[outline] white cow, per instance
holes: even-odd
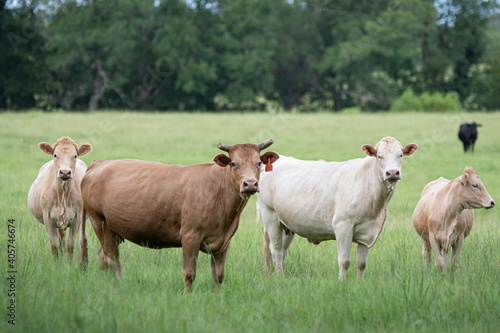
[[[447,266],[449,249],[452,249],[451,263],[454,267],[458,267],[459,261],[459,256],[463,243],[464,238],[468,236],[473,226],[473,209],[485,208],[490,209],[495,206],[495,202],[487,191],[484,185],[471,167],[467,167],[462,175],[451,181],[442,177],[427,184],[422,191],[421,198],[414,211],[413,218],[414,228],[423,240],[423,257],[425,265],[429,266],[431,259],[431,248],[434,255],[436,267],[442,269]]]
[[[78,147],[73,140],[68,137],[62,137],[52,146],[44,141],[38,145],[40,149],[47,154],[52,155],[53,159],[42,166],[36,179],[29,190],[28,197],[28,206],[32,213],[38,221],[44,224],[48,233],[52,255],[54,260],[58,258],[58,252],[64,248],[65,240],[65,229],[70,228],[68,239],[66,243],[66,250],[70,258],[72,257],[77,236],[81,221],[82,213],[81,181],[86,171],[86,164],[77,158],[90,152],[92,148],[90,144],[84,144]]]
[[[358,243],[357,260],[358,277],[363,277],[369,250],[377,240],[387,216],[387,205],[395,190],[397,181],[401,179],[402,157],[412,155],[419,147],[412,142],[404,147],[393,137],[385,137],[374,147],[368,143],[360,147],[369,157],[340,162],[327,162],[305,161],[281,155],[280,159],[273,164],[274,171],[261,173],[259,199],[265,229],[264,234],[264,251],[267,267],[271,268],[271,256],[277,273],[282,274],[286,254],[295,233],[308,239],[311,243],[318,244],[322,241],[336,239],[338,249],[339,279],[343,279],[350,264],[352,242]]]

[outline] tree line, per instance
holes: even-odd
[[[19,110],[30,108],[77,110],[118,109],[139,110],[262,110],[271,105],[302,111],[325,110],[337,111],[352,107],[368,110],[387,110],[404,91],[410,89],[417,94],[457,93],[463,107],[469,110],[500,110],[500,58],[498,1],[461,0],[378,0],[370,1],[348,0],[169,0],[57,0],[33,1],[0,1],[0,109]]]

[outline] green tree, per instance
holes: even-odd
[[[66,109],[74,108],[74,102],[78,100],[85,101],[86,107],[89,111],[95,111],[100,101],[107,89],[116,87],[112,82],[118,72],[120,58],[116,57],[116,48],[121,46],[126,40],[120,39],[121,35],[116,33],[119,29],[111,30],[113,14],[119,10],[118,1],[110,1],[96,0],[83,4],[78,1],[66,1],[61,4],[52,17],[49,24],[51,35],[46,47],[48,55],[47,62],[53,73],[54,83],[51,88],[57,104]]]
[[[336,91],[335,102],[338,110],[355,104],[367,109],[388,109],[396,95],[415,80],[417,66],[421,61],[420,43],[422,37],[433,32],[427,23],[431,21],[435,12],[431,4],[422,0],[404,1],[391,0],[374,2],[367,4],[355,2],[340,2],[332,11],[332,36],[333,42],[327,49],[321,65],[322,69],[331,72],[331,76],[325,79],[333,84],[332,88]]]
[[[430,91],[438,91],[442,92],[457,91],[463,103],[472,92],[471,87],[470,70],[484,59],[486,47],[486,36],[489,16],[498,6],[497,1],[455,0],[437,1],[438,16],[437,21],[437,30],[434,41],[430,42],[426,51],[428,56],[424,58],[423,75],[425,88]]]
[[[6,8],[6,1],[0,1],[0,109],[6,109],[13,110],[33,107],[44,101],[37,101],[37,96],[42,95],[45,90],[44,84],[47,80],[47,70],[44,64],[45,55],[43,51],[43,46],[46,41],[45,31],[42,22],[35,14],[36,1],[28,3],[22,2],[15,8]]]
[[[14,2],[8,8],[5,1],[0,2],[0,67],[0,108],[22,108],[40,106],[95,110],[99,107],[132,109],[187,110],[214,110],[221,106],[215,100],[224,101],[226,108],[258,108],[263,98],[281,104],[284,109],[308,110],[312,107],[337,110],[355,106],[367,110],[389,109],[396,97],[410,87],[418,94],[457,91],[463,104],[472,109],[492,108],[499,104],[494,98],[498,74],[497,52],[487,48],[486,32],[490,29],[489,19],[498,7],[498,1],[454,0],[382,0],[367,2],[352,0],[164,0],[160,1],[118,0],[39,0]]]
[[[273,100],[276,64],[273,58],[277,48],[276,31],[280,24],[280,15],[276,16],[277,12],[269,1],[223,0],[218,2],[218,10],[223,30],[221,42],[221,55],[219,65],[219,76],[221,80],[221,89],[220,94],[226,97],[230,105],[242,107],[246,103],[255,107],[257,96],[264,95]]]
[[[112,13],[108,27],[108,33],[116,38],[120,42],[113,46],[111,56],[117,65],[117,73],[110,84],[111,88],[105,94],[103,104],[107,107],[133,109],[162,109],[161,97],[172,86],[174,71],[163,72],[158,61],[159,56],[155,53],[155,47],[161,42],[158,38],[157,31],[163,26],[171,24],[170,16],[176,16],[183,17],[183,12],[171,8],[186,7],[179,0],[167,1],[170,14],[164,12],[152,2],[148,2],[132,0],[120,0],[118,4],[120,8]]]

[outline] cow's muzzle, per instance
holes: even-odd
[[[389,181],[399,181],[401,178],[401,174],[400,170],[396,169],[385,170],[384,180]]]
[[[60,169],[58,172],[58,178],[60,178],[62,180],[68,180],[72,178],[72,170],[70,169]]]
[[[255,193],[258,192],[259,192],[258,181],[256,180],[247,180],[243,181],[240,187],[240,191],[241,193],[250,194],[250,195]]]
[[[491,201],[489,204],[489,205],[484,206],[485,209],[490,209],[494,207],[495,206],[495,202],[496,201],[492,200]]]

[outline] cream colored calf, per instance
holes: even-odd
[[[454,267],[458,267],[459,261],[459,256],[463,243],[464,238],[469,234],[473,224],[473,209],[484,208],[489,209],[495,207],[495,202],[491,197],[483,184],[472,168],[467,167],[462,175],[451,181],[442,177],[426,185],[422,191],[421,198],[416,207],[413,214],[413,224],[416,231],[423,238],[423,257],[425,265],[429,266],[431,259],[431,250],[434,255],[436,267],[446,268],[448,259],[448,253],[451,247],[452,251],[451,263]]]
[[[29,190],[28,197],[28,207],[37,220],[45,225],[49,238],[52,255],[54,260],[58,258],[58,253],[65,247],[70,259],[72,257],[82,214],[82,202],[80,184],[87,168],[85,163],[77,158],[90,152],[92,148],[90,144],[84,144],[79,148],[70,137],[62,137],[52,146],[46,142],[39,143],[39,148],[47,154],[52,155],[53,159],[42,166],[36,179]],[[65,231],[69,228],[68,240],[65,245]]]

